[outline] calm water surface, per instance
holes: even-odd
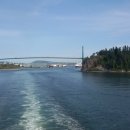
[[[130,74],[110,73],[83,73],[73,68],[66,68],[64,69],[46,69],[48,70],[40,69],[35,70],[33,69],[29,70],[13,71],[0,71],[0,130],[130,130]]]

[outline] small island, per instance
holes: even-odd
[[[130,47],[128,46],[124,46],[122,47],[114,47],[110,49],[106,49],[100,50],[100,51],[93,54],[89,57],[84,58],[83,62],[82,71],[87,72],[87,71],[100,72],[130,72]]]

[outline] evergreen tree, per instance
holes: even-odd
[[[100,51],[96,53],[94,53],[98,55],[93,55],[89,58],[86,58],[84,62],[86,64],[88,64],[87,60],[88,61],[93,59],[97,62],[91,62],[93,63],[93,67],[99,66],[100,65],[104,68],[108,70],[116,70],[114,71],[122,70],[126,71],[130,70],[130,47],[126,46],[121,47],[123,48],[119,47],[118,49],[118,47],[114,47],[108,50],[109,49],[105,49]],[[97,58],[97,60],[94,59]]]

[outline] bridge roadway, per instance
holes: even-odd
[[[80,57],[14,57],[10,58],[12,57],[8,57],[6,58],[0,58],[1,62],[3,60],[14,60],[19,59],[17,60],[22,59],[84,59]]]

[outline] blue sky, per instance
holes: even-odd
[[[101,49],[108,48],[115,46],[130,45],[130,0],[0,0],[0,57],[10,57],[33,56],[72,56],[77,57],[81,56],[81,46],[84,45],[85,49],[85,56],[88,56],[97,51]]]

